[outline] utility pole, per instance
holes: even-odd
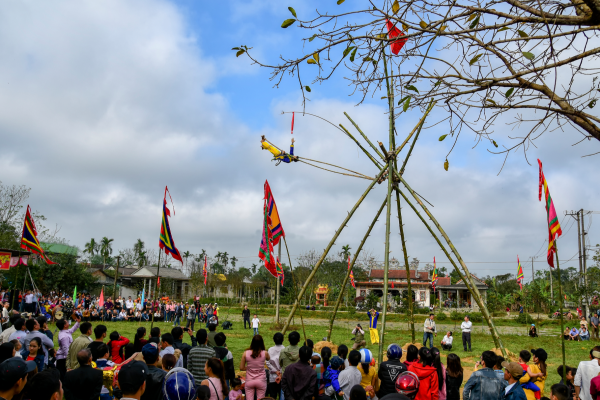
[[[532,283],[533,283],[535,279],[534,268],[534,259],[535,258],[531,257],[532,267]]]
[[[586,247],[586,243],[585,236],[588,232],[585,232],[584,217],[584,210],[582,209],[580,210],[581,218],[581,243],[580,247],[582,256],[581,261],[583,265],[583,274],[585,291],[586,295],[585,308],[585,315],[587,320],[589,314],[589,300],[587,292],[588,287],[587,280],[587,264]]]

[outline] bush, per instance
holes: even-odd
[[[504,311],[494,311],[492,314],[493,317],[506,317],[506,312]]]
[[[524,314],[519,314],[519,316],[514,320],[517,322],[523,324],[529,324],[534,323],[534,319],[528,314],[526,313],[522,313]]]
[[[439,313],[435,316],[436,320],[440,321],[444,321],[447,320],[447,317],[445,313],[439,312],[441,313]]]
[[[483,321],[483,317],[482,313],[478,312],[472,312],[474,313],[465,314],[465,316],[468,315],[470,319],[471,322],[475,323],[479,323]]]
[[[456,311],[452,311],[450,314],[450,319],[454,321],[457,321],[462,319],[465,317],[462,314]]]

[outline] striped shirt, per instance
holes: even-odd
[[[208,378],[204,370],[207,360],[212,357],[216,357],[215,349],[206,345],[199,344],[191,349],[188,355],[188,362],[187,367],[188,371],[192,374],[197,385],[199,385],[201,381],[208,379]]]

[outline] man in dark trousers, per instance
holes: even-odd
[[[167,372],[157,367],[159,352],[158,346],[154,343],[147,343],[142,349],[142,354],[148,369],[146,377],[146,389],[141,398],[141,400],[162,400],[162,386]]]
[[[103,383],[103,374],[101,370],[96,369],[91,366],[92,358],[92,354],[90,349],[86,348],[77,352],[77,360],[79,364],[79,368],[67,372],[63,381],[64,395],[66,400],[97,400],[99,399]]]
[[[306,346],[302,346],[299,350],[299,361],[287,366],[283,375],[281,383],[281,387],[284,394],[284,399],[303,400],[312,399],[316,384],[317,377],[315,369],[314,371],[309,363],[312,353],[310,348]]]
[[[243,310],[242,313],[244,324],[244,329],[246,329],[246,321],[248,324],[248,329],[252,328],[251,327],[250,318],[250,310],[249,310],[247,305],[245,305]]]

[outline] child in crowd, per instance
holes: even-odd
[[[261,325],[260,321],[257,316],[257,314],[254,314],[254,317],[251,322],[252,322],[253,332],[254,330],[254,335],[258,335],[259,333],[259,326]]]
[[[519,382],[524,390],[529,390],[533,392],[536,398],[540,398],[540,388],[532,382],[532,379],[530,375],[531,370],[528,364],[531,358],[531,353],[526,350],[522,350],[519,354],[519,363],[524,370],[523,375]]]
[[[229,400],[243,400],[244,396],[242,393],[242,381],[240,376],[237,376],[237,377],[231,380],[231,383],[232,389],[229,394]]]
[[[176,357],[172,354],[165,354],[162,358],[162,369],[167,372],[174,368],[177,362],[177,361]]]
[[[339,380],[339,373],[340,367],[344,364],[344,360],[338,356],[334,356],[330,361],[329,366],[327,369],[327,376],[329,380],[326,384],[325,389],[325,394],[330,397],[335,396],[336,393],[339,396],[343,396],[344,394],[340,387]],[[338,353],[339,355],[339,348]]]
[[[493,368],[494,372],[499,376],[497,377],[504,379],[504,370],[502,366],[502,364],[505,360],[505,358],[501,356],[497,356],[497,360],[496,363]]]
[[[98,355],[98,359],[96,361],[96,368],[102,370],[108,369],[112,368],[115,364],[109,360],[109,350],[107,344],[101,344],[96,350]],[[107,382],[105,382],[102,387],[100,395],[100,400],[111,400],[112,396],[111,392],[113,387]],[[107,383],[111,389],[110,391],[107,387]]]
[[[21,343],[18,339],[14,339],[9,342],[13,343],[15,350],[15,357],[17,357],[21,358],[21,351],[22,347]]]

